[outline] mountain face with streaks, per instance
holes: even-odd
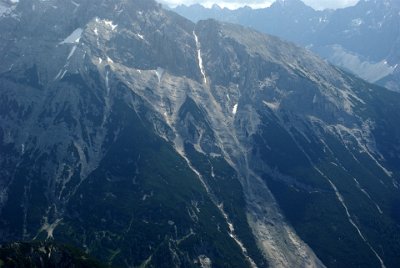
[[[310,52],[280,40],[240,26],[210,20],[193,23],[149,0],[46,0],[1,1],[7,9],[0,17],[0,242],[46,240],[71,245],[111,266],[153,267],[397,267],[400,263],[400,209],[399,188],[400,152],[399,95],[370,84],[336,69]]]
[[[262,9],[253,9],[246,7],[235,10],[223,9],[217,7],[211,8],[206,8],[200,5],[186,6],[182,5],[175,8],[173,10],[190,19],[196,21],[212,18],[224,21],[236,23],[253,28],[259,31],[278,36],[307,48],[340,67],[357,75],[366,80],[386,87],[395,91],[400,91],[400,46],[400,27],[399,23],[400,15],[400,6],[398,0],[360,0],[356,5],[341,9],[317,11],[306,5],[300,0],[287,0],[283,1],[277,0],[270,7]]]

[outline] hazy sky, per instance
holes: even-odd
[[[227,7],[232,9],[247,5],[256,8],[260,8],[269,6],[269,5],[276,0],[162,0],[165,2],[173,6],[181,4],[186,4],[188,5],[196,3],[200,3],[208,7],[212,6],[213,4],[217,4],[223,7]],[[312,7],[316,9],[335,8],[339,8],[349,6],[356,4],[359,0],[302,0],[307,4]]]

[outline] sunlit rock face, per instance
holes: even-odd
[[[335,65],[372,83],[376,83],[395,91],[400,91],[399,60],[399,29],[400,7],[398,1],[359,1],[356,5],[341,9],[317,11],[306,5],[300,0],[293,0],[289,1],[276,1],[270,7],[262,9],[241,8],[236,10],[222,9],[208,9],[199,5],[185,6],[181,5],[173,9],[180,14],[194,21],[210,18],[241,24],[255,29],[293,42],[315,52]]]
[[[9,9],[0,16],[0,242],[44,240],[73,245],[107,264],[118,266],[181,267],[372,267],[383,265],[394,268],[399,263],[398,216],[398,188],[400,145],[399,96],[340,71],[306,50],[241,26],[209,20],[193,23],[151,1],[100,1],[22,0],[18,3],[7,3]]]

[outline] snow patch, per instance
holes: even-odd
[[[315,104],[316,104],[318,100],[317,95],[314,95],[312,103]]]
[[[142,198],[142,201],[145,201],[150,198],[153,197],[153,192],[149,193],[151,194],[144,194]]]
[[[204,84],[207,84],[207,80],[203,64],[203,61],[201,51],[201,46],[198,37],[195,32],[194,30],[193,33],[195,39],[197,51],[198,63],[201,73],[203,77],[203,80]]]
[[[84,29],[78,28],[77,29],[73,31],[70,35],[61,42],[58,44],[70,44],[79,43],[80,40]]]
[[[54,79],[54,80],[61,79],[64,77],[67,72],[68,71],[64,69],[60,69],[60,70]]]
[[[78,7],[81,5],[75,2],[76,1],[71,0],[71,2],[74,6],[78,8]]]
[[[72,57],[76,50],[77,46],[75,45],[72,49],[67,58],[68,61],[71,57]]]
[[[164,69],[159,67],[155,70],[154,71],[158,79],[159,84],[160,83],[164,73]]]
[[[232,110],[232,114],[235,115],[236,115],[238,107],[238,104],[235,104]]]
[[[64,71],[61,76],[60,79],[64,79],[63,78],[67,72],[67,70],[64,70]]]
[[[264,104],[269,108],[274,111],[277,111],[279,109],[280,105],[280,103],[278,102],[271,102],[263,101]]]
[[[113,32],[118,26],[119,25],[114,24],[113,21],[109,20],[103,20],[104,24],[109,27],[110,27]]]
[[[59,71],[54,79],[55,80],[57,80],[61,75],[63,70],[62,69],[60,70]]]
[[[107,97],[108,96],[110,92],[109,79],[109,71],[107,70],[106,72],[105,81],[107,93]]]

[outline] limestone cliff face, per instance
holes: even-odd
[[[400,133],[397,115],[399,111],[399,96],[343,73],[309,52],[275,38],[242,27],[210,20],[195,24],[161,7],[153,1],[102,1],[20,0],[0,16],[0,241],[5,242],[19,240],[53,240],[74,245],[106,263],[119,266],[214,267],[304,267],[385,265],[393,268],[399,261],[397,231],[398,188]]]

